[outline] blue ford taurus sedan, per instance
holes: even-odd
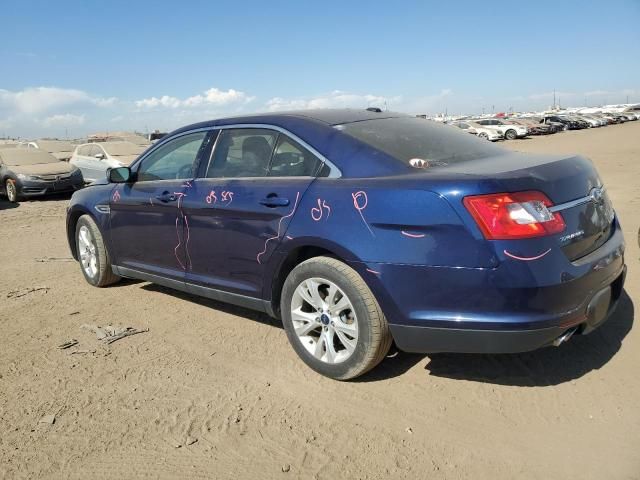
[[[446,125],[395,113],[352,110],[319,110],[230,118],[196,124],[174,131],[141,155],[130,167],[111,169],[108,181],[74,193],[66,216],[69,244],[87,282],[101,288],[123,277],[142,279],[190,293],[259,310],[282,319],[287,336],[299,357],[315,371],[336,379],[353,379],[380,363],[393,342],[404,351],[501,353],[526,351],[567,341],[573,334],[586,334],[605,321],[621,295],[625,273],[623,235],[605,188],[591,162],[580,156],[515,154]]]

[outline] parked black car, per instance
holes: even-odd
[[[0,193],[5,194],[10,202],[16,202],[25,197],[33,197],[56,193],[71,192],[83,188],[84,182],[81,172],[67,162],[59,160],[51,154],[41,149],[27,148],[0,149]]]
[[[580,123],[561,116],[555,115],[549,115],[551,116],[546,116],[542,119],[541,123],[547,124],[552,123],[563,125],[563,130],[575,130],[584,128]]]

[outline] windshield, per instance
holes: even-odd
[[[115,142],[113,143],[102,143],[101,146],[112,156],[126,156],[139,155],[147,148],[144,146],[137,145],[129,142]]]
[[[431,166],[443,165],[491,156],[504,154],[505,150],[495,146],[487,141],[446,125],[442,125],[436,122],[412,117],[402,117],[362,121],[336,126],[340,130],[371,146],[388,154],[408,165]],[[426,164],[418,162],[423,160]]]
[[[59,163],[59,160],[46,151],[35,149],[9,149],[0,151],[0,157],[5,164],[13,166],[30,165],[54,163]]]
[[[52,140],[41,140],[37,142],[39,148],[48,152],[56,153],[61,152],[73,152],[75,147],[71,142]]]

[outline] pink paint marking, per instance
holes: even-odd
[[[174,249],[174,254],[178,262],[183,270],[185,270],[185,266],[184,265],[181,261],[178,254],[178,250],[181,245],[181,240],[179,231],[178,226],[178,221],[179,219],[177,215],[175,224],[176,228],[176,232],[178,241],[178,243]]]
[[[287,235],[285,238],[289,240],[293,240],[294,238],[294,237]]]
[[[205,199],[208,204],[211,204],[213,201],[214,205],[217,201],[217,197],[215,191],[216,190],[211,190],[209,195],[207,195]]]
[[[282,222],[287,218],[293,216],[296,210],[301,192],[297,192],[295,202],[293,207],[290,213],[285,216],[281,217],[278,224],[277,235],[267,238],[264,244],[264,250],[258,253],[256,258],[258,263],[261,264],[260,257],[264,255],[267,250],[267,246],[269,242],[276,239],[280,237],[280,233]]]
[[[362,212],[367,206],[368,202],[368,198],[366,192],[362,191],[357,191],[359,192],[352,193],[354,207],[358,212],[363,222],[371,234],[375,237],[375,235],[365,218]]]
[[[327,219],[328,219],[331,213],[331,209],[329,205],[327,204],[325,200],[323,200],[322,203],[323,208],[327,210],[328,210],[327,215]]]
[[[404,231],[401,231],[401,234],[408,237],[413,238],[423,238],[427,236],[424,234],[415,234]]]
[[[112,200],[115,203],[117,203],[121,198],[120,194],[118,190],[117,190],[113,193]]]
[[[381,275],[381,273],[377,271],[367,268],[366,271],[367,271],[376,275]]]
[[[317,200],[318,207],[317,208],[315,207],[311,208],[311,216],[313,220],[317,222],[321,220],[323,215],[323,211],[321,207],[321,200],[319,197]]]
[[[190,231],[189,227],[188,218],[185,214],[184,219],[186,227],[186,233],[187,235],[185,244],[185,248],[187,257],[187,262],[190,269],[192,265],[189,249]]]
[[[222,200],[223,202],[227,202],[226,205],[226,206],[230,205],[231,202],[232,204],[234,192],[228,191],[223,191],[221,195]]]
[[[504,250],[504,254],[507,256],[517,260],[526,261],[533,261],[541,258],[548,254],[551,250],[551,247],[540,255],[529,257],[523,257],[515,255],[511,253],[506,250]]]
[[[181,214],[183,219],[186,219],[186,215],[184,213],[182,209],[182,204],[183,198],[188,196],[182,192],[174,192],[172,193],[178,197],[178,206],[177,204],[178,212],[176,218],[176,231],[178,243],[174,249],[174,254],[178,262],[184,271],[186,269],[185,265],[181,261],[178,255],[178,250],[182,243],[178,226],[178,222]]]
[[[152,205],[154,205],[153,202],[152,198],[149,198],[150,205],[154,206]]]

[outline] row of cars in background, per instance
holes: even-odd
[[[547,135],[569,130],[574,130],[599,127],[633,121],[640,119],[640,111],[629,111],[625,112],[579,113],[556,112],[547,114],[488,118],[459,117],[455,119],[449,119],[444,122],[489,141],[508,140],[513,140],[531,135]]]
[[[106,172],[108,168],[127,166],[155,141],[163,137],[157,131],[147,137],[124,132],[114,134],[95,134],[80,142],[45,139],[21,142],[6,140],[0,141],[0,194],[4,195],[12,202],[17,202],[22,198],[33,197],[57,193],[72,192],[81,188],[88,183],[106,178]]]

